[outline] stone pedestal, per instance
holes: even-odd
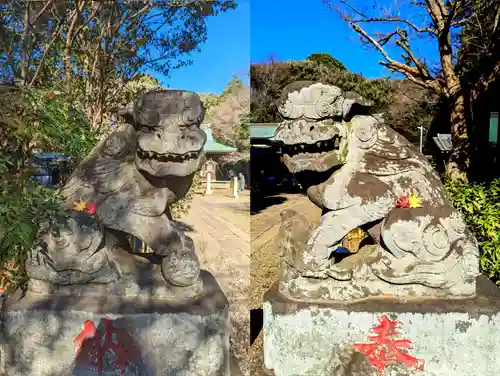
[[[230,376],[229,334],[230,330],[228,302],[212,275],[202,271],[203,293],[195,299],[174,303],[161,299],[120,297],[111,295],[91,296],[44,295],[31,293],[20,299],[10,297],[4,301],[2,312],[1,371],[10,376],[67,376],[130,375],[153,376],[164,375],[195,376]]]
[[[287,299],[277,291],[277,284],[264,296],[264,350],[265,368],[274,371],[274,376],[399,376],[406,375],[437,376],[487,376],[500,375],[500,289],[483,277],[477,279],[477,297],[463,300],[427,299],[416,299],[400,302],[384,299],[374,299],[352,303],[303,303]],[[392,358],[394,364],[388,366],[383,370],[382,363],[390,363]],[[398,327],[392,335],[387,336],[393,326]],[[387,351],[384,359],[379,349]],[[380,367],[380,374],[377,370],[377,360]],[[371,360],[367,355],[372,350]]]

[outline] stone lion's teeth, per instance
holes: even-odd
[[[305,145],[300,145],[301,149],[304,149],[305,147]]]

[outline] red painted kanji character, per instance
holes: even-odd
[[[384,314],[379,320],[379,324],[370,330],[375,334],[368,337],[371,343],[361,344],[354,344],[354,348],[358,351],[366,355],[369,362],[377,369],[380,376],[382,376],[387,365],[394,364],[401,364],[408,368],[414,368],[422,371],[424,365],[424,360],[416,358],[401,349],[412,350],[413,346],[411,341],[406,339],[395,339],[401,334],[397,331],[401,322],[389,320]]]
[[[73,341],[76,347],[77,356],[78,356],[80,351],[83,344],[86,339],[90,339],[94,337],[97,331],[97,330],[94,324],[91,320],[86,320],[82,326],[82,331]]]
[[[104,321],[104,334],[97,330],[94,324],[91,320],[86,320],[83,326],[82,332],[75,338],[74,342],[77,347],[77,361],[84,361],[96,365],[99,375],[102,375],[104,367],[104,353],[109,350],[113,351],[115,358],[113,362],[113,366],[121,371],[122,375],[125,375],[127,364],[138,364],[140,361],[140,353],[135,345],[135,341],[127,332],[122,329],[113,327],[111,320],[106,317]]]

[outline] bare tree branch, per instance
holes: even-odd
[[[393,59],[389,55],[376,39],[370,36],[366,31],[356,24],[351,24],[353,29],[360,34],[376,48],[382,55],[386,61],[379,63],[382,65],[393,71],[397,71],[403,74],[414,83],[432,90],[438,93],[441,89],[438,83],[429,76],[427,68],[424,69],[428,73],[421,78],[417,67],[412,67],[408,64],[404,64]],[[346,19],[347,23],[351,23],[350,19]],[[409,47],[405,48],[409,51]]]
[[[44,66],[45,60],[52,46],[61,32],[64,24],[65,23],[60,20],[57,27],[56,28],[53,33],[52,37],[48,43],[45,46],[42,57],[39,62],[35,72],[31,80],[27,86],[32,87],[36,81]]]
[[[426,27],[424,28],[419,27],[414,23],[408,20],[393,16],[394,17],[380,17],[370,18],[352,19],[351,22],[356,23],[364,23],[385,22],[389,23],[391,22],[396,23],[400,23],[405,24],[409,26],[418,33],[426,33],[430,34],[437,35],[437,31],[435,29]]]
[[[382,55],[383,60],[378,63],[385,67],[391,72],[397,72],[404,75],[411,82],[429,90],[442,98],[447,98],[450,106],[450,120],[452,137],[455,147],[449,162],[449,172],[460,180],[467,180],[468,150],[467,118],[464,92],[459,75],[455,69],[454,59],[453,28],[460,24],[466,24],[468,17],[457,17],[462,5],[465,0],[451,0],[445,5],[443,0],[413,0],[413,6],[425,9],[429,18],[428,27],[419,27],[410,18],[406,19],[398,14],[392,14],[386,10],[382,10],[381,15],[372,15],[365,11],[361,11],[351,4],[352,0],[337,0],[352,14],[350,15],[340,10],[343,19],[355,32],[361,36],[362,41],[372,46]],[[410,37],[430,37],[436,42],[440,66],[437,74],[432,73],[432,69],[423,58],[419,58],[411,47]],[[383,33],[368,33],[360,24],[384,24],[394,24],[395,28],[391,31]],[[394,59],[384,47],[394,38],[395,45],[401,50],[404,62]]]

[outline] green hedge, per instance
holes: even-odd
[[[445,179],[445,188],[454,205],[462,214],[469,228],[474,234],[479,244],[480,250],[480,262],[481,270],[484,274],[489,276],[492,280],[500,284],[500,178],[488,184],[479,184],[454,182],[449,179]]]

